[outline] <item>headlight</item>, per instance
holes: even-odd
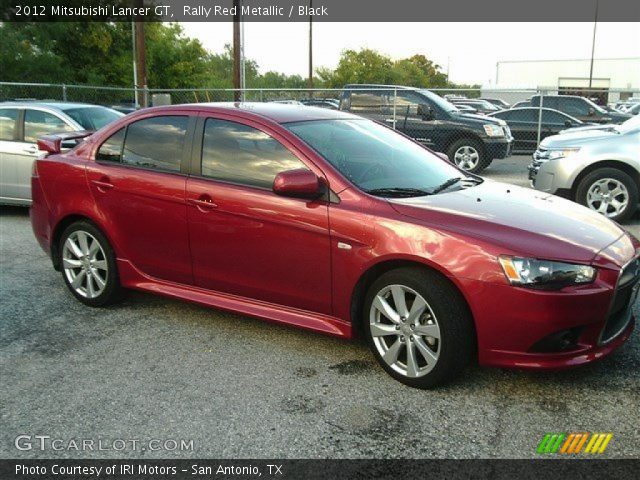
[[[559,262],[526,258],[505,256],[500,256],[499,261],[507,278],[511,284],[525,287],[543,289],[560,289],[567,286],[590,283],[594,281],[596,276],[597,270],[593,267],[585,265],[578,265]]]
[[[550,150],[549,153],[549,159],[551,160],[569,157],[570,156],[576,153],[581,149],[579,148],[565,148],[567,149],[557,150]]]
[[[487,136],[492,137],[499,137],[504,136],[504,131],[501,125],[491,124],[484,124],[483,127]]]

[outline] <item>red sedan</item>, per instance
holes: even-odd
[[[38,144],[51,154],[34,164],[32,222],[34,233],[74,296],[87,305],[99,307],[117,300],[123,288],[143,290],[343,337],[364,334],[381,366],[396,379],[414,387],[428,387],[447,381],[474,358],[488,366],[558,369],[584,364],[609,354],[630,336],[634,323],[632,311],[640,279],[639,242],[616,224],[583,207],[557,197],[483,179],[460,170],[434,152],[380,124],[345,113],[312,107],[276,104],[199,104],[144,109],[105,127],[68,152],[60,153],[60,137],[45,137]]]

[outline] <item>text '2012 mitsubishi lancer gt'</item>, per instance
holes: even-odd
[[[350,338],[360,331],[379,363],[394,378],[413,387],[427,388],[449,380],[474,358],[482,365],[556,370],[588,363],[611,353],[629,337],[635,322],[632,311],[640,280],[639,242],[613,222],[577,204],[547,194],[481,179],[461,170],[423,146],[385,126],[341,111],[282,104],[197,104],[151,108],[130,115],[92,134],[71,151],[60,153],[60,139],[54,136],[40,139],[40,147],[51,153],[33,166],[32,230],[74,296],[91,307],[115,302],[123,288],[143,290],[329,334]]]

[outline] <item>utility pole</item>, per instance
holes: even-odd
[[[599,0],[596,0],[595,13],[594,25],[593,30],[592,47],[590,67],[589,84],[589,89],[593,88],[592,87],[594,60],[596,33],[598,16],[598,12]]]
[[[309,16],[309,52],[308,75],[308,87],[313,89],[313,24],[312,19],[313,17],[311,13]],[[309,1],[310,12],[312,12],[312,0]]]
[[[143,93],[142,97],[141,106],[146,107],[148,106],[147,89],[146,54],[145,47],[145,30],[142,16],[139,15],[135,17],[135,56],[137,89],[141,89]],[[142,9],[143,5],[143,0],[135,0],[134,6]]]
[[[235,10],[233,25],[233,77],[234,101],[238,102],[241,101],[241,74],[241,68],[240,64],[241,60],[240,16],[241,12],[240,4],[240,0],[233,0],[233,6]]]
[[[136,109],[140,106],[137,86],[137,77],[136,54],[136,44],[135,23],[133,20],[131,23],[132,47],[132,53],[133,75],[134,97],[134,105]]]

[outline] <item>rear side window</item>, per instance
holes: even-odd
[[[38,110],[27,109],[25,112],[24,127],[24,142],[35,143],[39,137],[46,135],[73,131],[73,128],[58,117],[50,113]]]
[[[122,128],[115,133],[104,142],[100,147],[96,155],[96,161],[103,161],[120,163],[122,158],[122,152],[126,129]]]
[[[16,126],[17,122],[18,110],[16,109],[0,109],[0,140],[9,141],[16,140]]]
[[[531,123],[533,122],[537,122],[538,116],[538,112],[534,110],[530,109],[525,109],[523,110],[514,110],[510,112],[510,121]]]
[[[184,143],[188,122],[188,116],[159,116],[141,120],[128,125],[125,138],[121,162],[125,164],[144,168],[148,168],[172,172],[179,172],[182,160]]]
[[[289,170],[307,167],[280,143],[266,133],[251,127],[233,122],[215,119],[208,119],[205,124],[202,152],[202,175],[218,180],[250,186],[271,189],[275,178],[278,173]]]

